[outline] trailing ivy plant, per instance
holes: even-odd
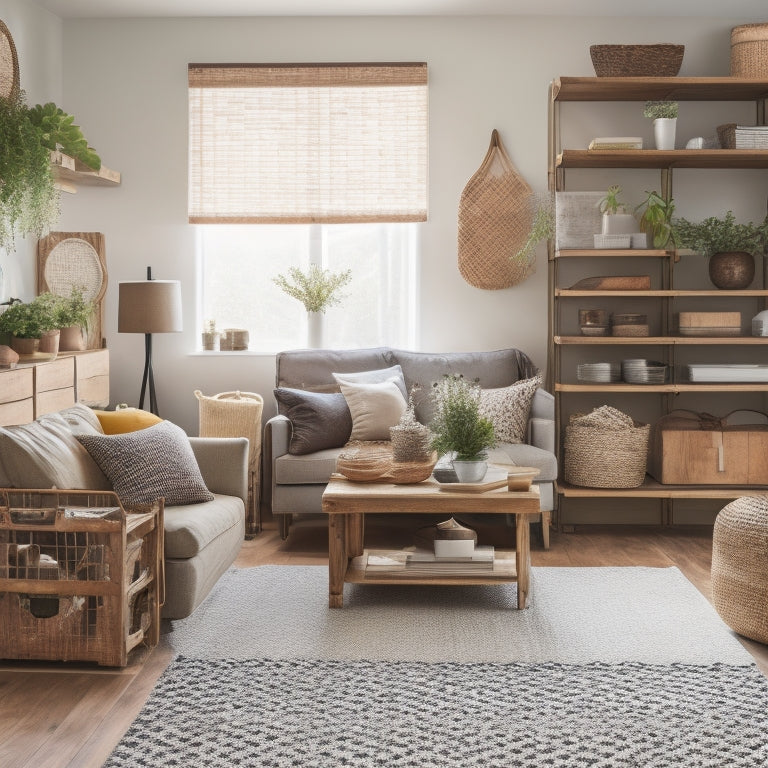
[[[13,250],[16,237],[32,234],[38,237],[44,234],[57,219],[59,214],[59,195],[56,189],[51,169],[49,152],[42,142],[39,129],[30,121],[23,90],[7,98],[0,97],[0,247]]]
[[[101,167],[101,159],[93,148],[89,146],[79,126],[74,124],[74,116],[66,113],[54,103],[50,102],[43,105],[38,104],[29,110],[29,120],[40,130],[42,144],[51,151],[61,150],[65,154],[75,158],[93,170],[98,171]]]

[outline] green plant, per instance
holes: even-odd
[[[89,320],[94,308],[94,303],[84,298],[84,288],[76,286],[71,289],[70,297],[57,296],[53,297],[53,310],[56,323],[56,327],[63,328],[73,326],[79,326],[87,329]]]
[[[601,213],[615,214],[626,212],[626,204],[619,200],[619,196],[623,189],[618,185],[612,185],[608,187],[606,194],[599,203],[599,208]]]
[[[288,277],[281,274],[273,278],[273,282],[291,297],[300,301],[308,312],[324,312],[329,307],[339,303],[343,297],[337,292],[351,281],[351,270],[347,270],[336,273],[323,269],[317,265],[313,264],[306,273],[295,266],[288,270]]]
[[[532,263],[534,256],[534,251],[538,243],[551,237],[554,232],[555,218],[552,206],[551,200],[547,200],[536,207],[533,215],[531,227],[527,240],[521,249],[511,257],[513,261],[519,262],[523,264],[528,264]]]
[[[59,327],[56,322],[55,313],[56,297],[48,293],[44,293],[35,298],[32,302],[24,303],[20,302],[11,304],[0,316],[0,331],[20,338],[38,338],[45,332]]]
[[[675,220],[673,224],[679,243],[679,247],[689,248],[706,256],[721,252],[746,251],[754,256],[765,253],[768,242],[768,215],[758,226],[750,222],[743,224],[737,223],[733,212],[729,210],[724,217],[711,216],[696,224],[683,218]]]
[[[66,154],[78,160],[94,170],[98,171],[101,167],[101,160],[93,148],[89,146],[79,126],[74,124],[74,116],[66,113],[54,103],[50,102],[43,105],[38,104],[29,110],[29,121],[39,129],[43,146],[52,151],[59,149]]]
[[[656,101],[649,101],[645,102],[644,111],[644,116],[651,119],[664,118],[677,118],[679,109],[678,101],[658,100]]]
[[[651,235],[653,246],[658,249],[664,249],[671,241],[675,247],[678,247],[679,237],[672,224],[672,218],[675,208],[674,199],[667,200],[655,191],[646,191],[647,198],[635,208],[635,213],[642,212],[639,222],[641,229]]]
[[[453,451],[457,460],[478,460],[483,458],[486,450],[495,445],[494,427],[491,421],[480,414],[480,389],[477,383],[469,383],[461,374],[444,375],[442,380],[433,384],[431,395],[435,408],[434,416],[430,424],[432,435],[431,448],[442,455]]]
[[[13,96],[0,99],[0,248],[13,249],[16,235],[24,236],[30,234],[40,237],[59,216],[59,197],[51,170],[49,152],[42,143],[39,130],[30,120],[23,90]]]

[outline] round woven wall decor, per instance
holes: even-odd
[[[518,173],[504,149],[498,131],[494,129],[488,151],[480,167],[465,186],[460,199],[458,219],[458,264],[461,275],[469,284],[479,288],[495,290],[510,287],[523,281],[534,272],[534,255],[522,262],[511,259],[527,241],[532,222],[532,190],[523,177]]]
[[[14,42],[8,27],[0,19],[0,98],[12,99],[18,94],[20,87],[20,80],[18,58]]]

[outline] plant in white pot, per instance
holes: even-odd
[[[622,189],[619,185],[611,185],[599,205],[602,215],[602,235],[628,235],[638,232],[638,224],[633,214],[628,212],[626,204],[619,199]]]
[[[287,276],[280,274],[273,278],[273,282],[290,296],[300,301],[304,306],[308,314],[309,342],[310,347],[317,348],[322,346],[322,316],[329,307],[340,303],[343,296],[338,292],[351,281],[351,269],[335,273],[314,264],[305,272],[296,267],[289,268]]]
[[[433,434],[431,448],[441,456],[448,454],[452,456],[453,467],[460,482],[481,482],[487,470],[487,450],[496,445],[493,422],[480,414],[480,387],[476,382],[470,383],[460,374],[446,375],[432,386],[431,396],[435,409],[430,429]]]
[[[655,144],[658,150],[673,150],[675,146],[676,124],[679,106],[677,101],[659,100],[661,101],[646,101],[644,109],[644,116],[653,120]]]

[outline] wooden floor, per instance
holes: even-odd
[[[102,669],[92,665],[10,662],[0,665],[0,767],[5,768],[88,768],[100,766],[139,711],[157,679],[170,660],[170,650],[162,643],[154,651],[135,654],[125,670]],[[705,596],[710,597],[711,528],[668,528],[584,527],[565,535],[553,531],[550,551],[544,551],[534,530],[532,566],[677,566]],[[323,564],[327,561],[327,535],[321,519],[303,521],[294,526],[288,541],[281,541],[274,525],[268,522],[262,534],[244,543],[236,566]],[[367,543],[376,546],[401,546],[408,543],[408,531],[396,529],[397,520],[380,518],[368,523]],[[514,547],[514,532],[501,528],[481,532],[482,540],[500,547]],[[742,640],[763,671],[768,675],[768,646]]]

